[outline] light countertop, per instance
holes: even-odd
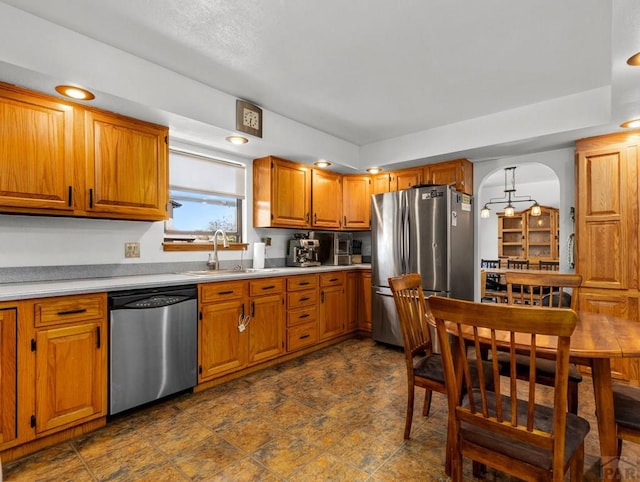
[[[259,270],[235,271],[229,270],[158,274],[114,277],[17,283],[0,284],[0,301],[5,301],[79,294],[172,286],[186,285],[217,281],[287,276],[334,271],[361,269],[371,269],[371,264],[355,264],[348,266],[325,266],[298,268],[294,267],[287,267]]]

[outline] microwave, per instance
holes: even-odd
[[[352,233],[340,232],[324,232],[312,231],[309,235],[310,238],[319,240],[318,255],[318,261],[323,265],[352,265]]]

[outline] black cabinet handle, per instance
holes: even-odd
[[[242,317],[243,318],[244,318],[245,312],[245,307],[243,302],[242,307],[241,313]]]
[[[309,285],[311,283],[308,281],[303,281],[298,284],[301,286]]]
[[[332,278],[331,277],[330,282],[334,282],[340,280],[337,278]]]
[[[61,316],[66,315],[83,313],[87,311],[87,309],[73,309],[71,310],[58,311],[57,314],[57,315]]]
[[[92,208],[93,208],[93,189],[92,187],[89,191],[89,207]]]
[[[306,301],[310,299],[309,297],[304,297],[300,298],[300,301]]]
[[[229,291],[220,291],[216,294],[223,295],[231,294],[235,291],[231,290],[227,290]]]
[[[306,318],[310,316],[310,314],[308,313],[307,313],[300,315],[299,318],[300,319]]]
[[[73,203],[73,198],[72,193],[73,195],[73,188],[74,187],[70,186],[68,188],[68,206],[71,207]]]
[[[252,301],[251,304],[251,316],[254,317],[255,317],[255,302]]]
[[[270,285],[262,287],[262,290],[267,290],[276,288],[275,287],[275,285]]]
[[[101,329],[98,325],[98,327],[96,327],[97,344],[97,348],[100,349],[101,345]]]
[[[321,291],[321,303],[324,303],[324,298],[325,292],[323,291]]]
[[[308,333],[306,334],[304,334],[299,337],[300,340],[307,338],[311,337],[310,336],[310,334]]]

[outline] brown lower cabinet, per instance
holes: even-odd
[[[96,294],[55,297],[20,301],[10,304],[0,302],[0,451],[6,451],[32,440],[38,448],[41,439],[54,437],[59,432],[85,424],[106,419],[107,409],[107,293]],[[9,458],[2,453],[3,461]]]
[[[281,355],[285,349],[284,327],[285,319],[284,291],[285,279],[280,277],[252,280],[226,281],[201,284],[199,288],[200,309],[199,314],[199,383]]]
[[[7,461],[106,424],[108,384],[107,379],[108,344],[107,321],[107,293],[64,296],[0,303],[0,458]],[[198,348],[199,380],[202,389],[228,375],[268,363],[277,363],[280,356],[295,357],[295,352],[330,342],[358,329],[366,331],[370,318],[370,270],[321,272],[291,276],[215,282],[199,284],[199,309]]]

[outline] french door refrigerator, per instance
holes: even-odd
[[[421,273],[425,298],[432,294],[469,300],[474,300],[474,223],[471,196],[460,193],[448,185],[431,185],[372,196],[372,336],[374,340],[397,346],[403,346],[403,340],[392,295],[388,281],[389,277],[415,272]]]

